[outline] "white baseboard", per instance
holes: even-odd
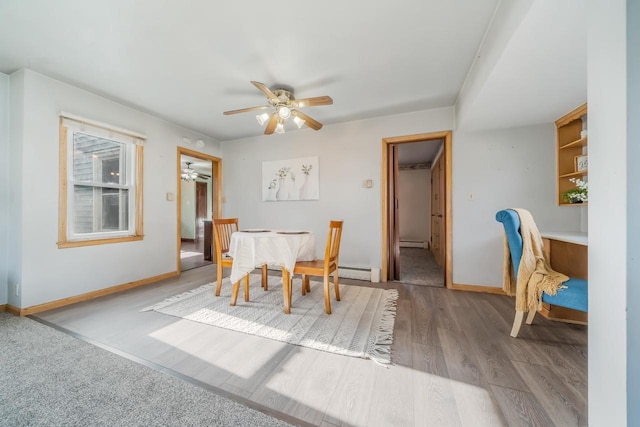
[[[372,269],[365,268],[339,267],[338,271],[338,275],[340,278],[344,278],[374,282],[380,282],[380,268],[370,268]],[[279,271],[282,269],[278,266],[270,265],[268,267],[269,270]]]
[[[341,278],[345,278],[359,280],[369,281],[373,281],[372,269],[363,269],[344,267],[339,267],[338,272],[338,276]],[[379,269],[378,274],[379,276]]]

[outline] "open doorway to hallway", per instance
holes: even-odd
[[[442,214],[440,207],[443,192],[440,187],[441,157],[443,151],[444,139],[398,144],[398,168],[397,183],[399,244],[400,248],[398,277],[393,279],[407,284],[444,287],[443,259],[439,240]]]
[[[383,156],[383,168],[382,183],[383,195],[382,218],[383,228],[382,281],[394,280],[414,284],[452,287],[451,206],[451,155],[452,133],[447,131],[385,138],[382,140]]]
[[[219,198],[220,192],[219,165],[220,159],[201,153],[179,148],[178,153],[178,196],[177,200],[178,216],[178,271],[183,271],[211,264],[213,260],[213,236],[211,219],[219,213]]]

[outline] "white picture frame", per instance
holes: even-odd
[[[577,172],[584,171],[588,170],[588,156],[586,155],[578,155],[580,156],[575,156],[575,171]]]
[[[305,200],[319,200],[319,162],[318,157],[307,157],[293,159],[270,161],[262,161],[262,201],[269,202],[296,201]]]

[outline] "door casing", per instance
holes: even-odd
[[[180,256],[181,238],[181,175],[182,171],[181,160],[181,156],[185,155],[199,159],[211,161],[212,165],[212,180],[213,184],[212,191],[212,214],[214,218],[220,217],[221,213],[222,191],[222,159],[203,153],[184,148],[185,147],[177,147],[177,165],[176,172],[177,192],[176,199],[177,221],[176,252],[176,268],[179,275],[181,272],[181,260]]]
[[[452,136],[452,131],[442,131],[437,132],[382,138],[382,183],[381,187],[382,209],[382,245],[381,280],[386,283],[389,272],[389,258],[392,248],[389,239],[389,230],[391,226],[388,212],[389,204],[394,202],[389,200],[389,190],[390,186],[388,165],[389,159],[388,151],[390,145],[444,139],[444,147],[442,155],[444,160],[445,172],[445,210],[444,214],[445,228],[444,242],[445,246],[445,256],[444,281],[447,288],[453,288],[452,275],[453,264],[452,255]]]

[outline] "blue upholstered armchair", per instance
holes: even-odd
[[[574,278],[570,278],[568,281],[564,282],[556,295],[542,294],[542,302],[558,306],[585,312],[588,312],[588,285],[587,280]],[[508,244],[516,281],[523,250],[523,241],[520,232],[520,219],[517,212],[511,209],[505,209],[496,213],[496,220],[503,224]],[[511,337],[517,337],[525,313],[521,311],[517,311],[511,333]],[[532,324],[536,311],[532,310],[528,314],[526,321],[527,324]]]

